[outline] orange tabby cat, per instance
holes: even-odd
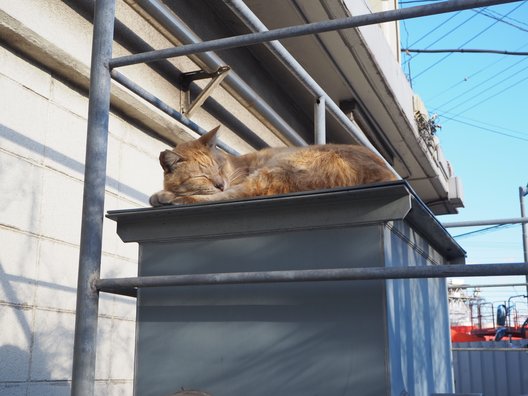
[[[301,147],[269,148],[237,157],[226,154],[216,148],[216,138],[218,127],[194,141],[183,143],[171,150],[161,151],[159,159],[164,172],[164,189],[150,196],[150,205],[155,206],[235,199],[350,186],[385,181],[395,180],[396,176],[389,170],[383,161],[368,149],[358,145],[338,145],[332,144]]]

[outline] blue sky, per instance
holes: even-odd
[[[520,217],[518,188],[528,184],[528,56],[514,56],[490,54],[444,53],[436,54],[403,54],[402,67],[409,76],[414,90],[422,99],[431,114],[438,114],[441,128],[437,135],[446,156],[463,182],[465,208],[460,209],[458,215],[440,216],[440,221],[446,222]],[[497,6],[408,20],[400,24],[402,48],[423,49],[454,49],[459,48],[500,50],[528,52],[528,0]],[[516,225],[455,238],[468,253],[467,263],[523,262],[521,225]],[[501,289],[483,289],[483,295],[490,300],[503,300],[514,294],[527,293],[524,287],[510,287]],[[525,277],[465,279],[468,284],[523,282]],[[450,232],[455,236],[482,228],[451,228]],[[401,1],[400,7],[424,5],[433,1],[414,2]],[[528,210],[528,196],[524,202]]]

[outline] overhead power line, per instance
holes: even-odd
[[[470,87],[461,93],[453,97],[441,104],[433,107],[438,108],[443,108],[448,105],[453,106],[444,112],[449,113],[451,109],[459,108],[459,106],[484,94],[493,88],[510,79],[513,78],[528,67],[518,70],[516,70],[511,74],[497,83],[490,85],[477,93],[473,93],[470,99],[468,99],[464,102],[456,104],[453,103],[458,99],[468,95],[478,88],[484,85],[491,83],[499,77],[511,69],[522,63],[527,61],[528,58],[521,58],[521,59],[512,64],[507,67],[500,70],[494,73],[493,76],[487,78],[483,80],[479,83]]]
[[[479,14],[472,14],[467,18],[463,21],[457,25],[428,45],[427,46],[426,48],[429,48],[443,39],[467,23],[472,19],[476,17]],[[444,24],[455,17],[456,16],[462,12],[460,11],[446,20],[445,19]],[[417,56],[418,55],[415,55],[406,60],[405,62],[409,62]],[[424,36],[426,36],[433,32],[433,31],[437,29],[432,29],[429,33]],[[416,40],[413,44],[410,45],[412,45],[416,44]]]
[[[411,53],[481,53],[498,54],[507,55],[524,56],[528,56],[528,52],[518,52],[502,50],[482,49],[466,49],[462,48],[452,49],[418,49],[402,48],[400,52]]]
[[[503,56],[490,63],[453,84],[445,89],[439,93],[432,95],[431,101],[438,100],[439,97],[444,96],[448,92],[462,84],[466,83],[468,81],[472,81],[476,76],[489,69],[493,67],[504,60],[508,59],[508,56]],[[513,65],[506,68],[497,73],[494,73],[492,77],[487,79],[476,86],[484,85],[489,79],[494,78],[503,73],[518,63],[522,62],[526,60],[526,57],[517,62]],[[445,105],[461,96],[465,95],[464,91],[463,93],[458,95],[447,102],[435,107],[442,107]],[[515,49],[516,52],[528,46],[528,42]],[[471,87],[468,91],[475,89],[477,87]]]
[[[456,17],[457,15],[461,13],[461,11],[458,11],[445,20],[444,20],[439,24],[435,27],[426,33],[411,44],[408,47],[416,44],[422,40],[430,35],[437,30],[442,27],[452,19]],[[431,44],[427,47],[429,47],[433,44]]]
[[[512,88],[517,87],[522,83],[528,79],[528,77],[524,77],[519,80],[499,91],[494,93],[491,95],[481,100],[477,103],[472,105],[456,114],[455,116],[461,115],[487,101],[495,98],[506,91]],[[499,83],[494,85],[479,93],[480,95],[488,91],[492,88],[498,85],[513,76],[511,76],[503,80]],[[456,108],[454,107],[448,110],[448,112]],[[524,70],[527,68],[523,69]]]
[[[497,125],[486,122],[465,116],[456,116],[455,120],[455,116],[453,113],[445,112],[441,112],[441,116],[447,119],[451,115],[451,120],[456,121],[465,121],[467,126],[468,125],[478,128],[484,129],[486,128],[493,132],[510,132],[516,135],[525,137],[528,141],[528,131],[521,131],[509,128],[502,125]]]
[[[504,15],[499,19],[495,20],[496,21],[482,30],[459,46],[458,48],[461,48],[478,37],[491,28],[496,25],[499,21],[507,16],[512,13],[524,4],[524,2],[511,9],[508,13]],[[416,79],[443,61],[447,58],[453,54],[450,53],[440,59],[413,77]],[[473,15],[478,15],[477,13]]]
[[[501,224],[503,225],[498,225],[485,228],[474,231],[472,231],[457,235],[453,236],[453,238],[460,238],[469,236],[482,233],[486,233],[490,232],[504,229],[516,226],[516,224]]]
[[[507,17],[496,12],[492,10],[482,9],[484,10],[476,10],[472,10],[475,12],[509,25],[522,31],[528,32],[528,28],[519,25],[522,24],[528,26],[524,22],[516,20],[510,17]],[[526,1],[522,3],[523,5]]]
[[[441,117],[446,119],[452,121],[459,123],[479,129],[485,131],[495,134],[511,138],[517,139],[523,141],[528,142],[528,138],[524,138],[519,136],[517,136],[496,130],[494,129],[481,126],[455,118],[457,116],[451,117],[447,116],[444,114],[440,114]]]

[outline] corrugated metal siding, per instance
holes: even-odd
[[[489,351],[485,350],[479,351],[453,351],[453,355],[456,392],[481,392],[486,396],[523,396],[528,395],[528,348],[525,352],[509,351]],[[507,340],[498,342],[477,342],[457,343],[453,344],[453,348],[507,348],[511,346]],[[512,341],[513,347],[526,347],[527,341]]]

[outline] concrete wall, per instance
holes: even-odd
[[[0,369],[0,395],[68,395],[71,372],[75,304],[82,201],[87,104],[86,96],[57,79],[53,75],[6,48],[0,48],[0,91],[2,95],[0,110],[0,238]],[[108,173],[106,204],[107,209],[145,206],[148,192],[159,188],[160,176],[157,164],[157,153],[167,146],[146,135],[117,116],[112,115],[110,125]],[[100,336],[97,360],[97,393],[103,395],[130,394],[134,355],[135,301],[124,297],[103,296],[100,307]],[[137,248],[133,245],[124,245],[116,236],[113,222],[105,221],[102,276],[132,276],[136,273]]]

